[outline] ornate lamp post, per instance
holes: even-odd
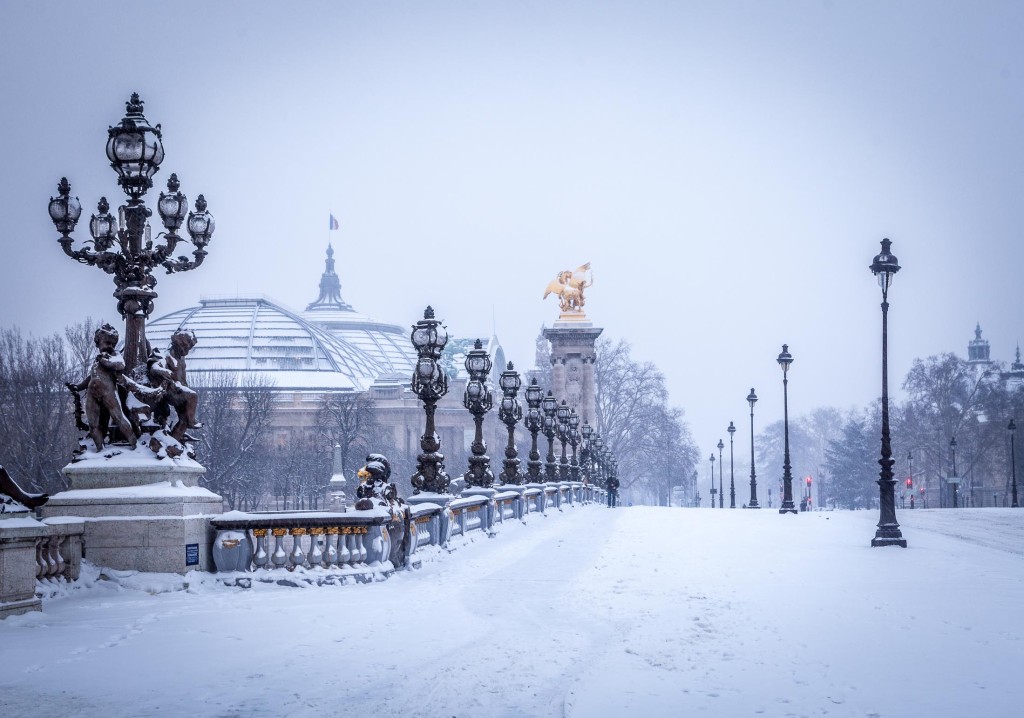
[[[719,508],[724,508],[723,472],[723,467],[722,452],[724,448],[724,442],[720,439],[717,445],[719,452],[719,485],[718,489],[719,503]]]
[[[788,416],[788,370],[793,361],[793,357],[788,351],[788,345],[782,344],[782,352],[778,355],[777,360],[783,372],[784,398],[784,446],[783,501],[779,510],[780,514],[790,513],[797,514],[793,499],[791,467],[789,445]]]
[[[58,185],[58,196],[49,200],[48,213],[61,237],[58,241],[66,255],[81,263],[99,267],[114,278],[118,311],[125,320],[124,352],[125,372],[146,363],[148,348],[145,335],[145,320],[152,313],[157,281],[151,270],[160,265],[169,273],[193,270],[202,264],[215,226],[202,194],[197,197],[194,211],[189,213],[187,199],[179,190],[180,185],[176,174],[169,175],[166,193],[160,192],[157,209],[166,231],[163,244],[154,245],[148,220],[153,214],[142,199],[150,188],[164,158],[161,125],[152,126],[143,115],[143,102],[134,92],[127,104],[126,114],[119,124],[109,128],[106,154],[129,201],[119,207],[117,220],[110,214],[107,199],[102,196],[89,224],[93,247],[73,250],[71,234],[81,214],[81,205],[77,197],[72,197],[69,181],[63,177]],[[177,243],[183,239],[178,232],[184,222],[194,248],[192,260],[182,256],[172,260]]]
[[[514,437],[516,424],[521,420],[523,415],[522,408],[517,398],[518,392],[522,383],[520,376],[515,370],[512,362],[508,362],[507,370],[500,375],[499,384],[503,394],[499,409],[499,419],[506,425],[508,432],[508,438],[503,465],[503,470],[499,477],[502,484],[509,484],[518,485],[522,483],[523,477],[519,470],[520,463]]]
[[[528,461],[528,475],[529,483],[540,483],[541,478],[540,474],[542,465],[537,443],[537,436],[543,426],[544,416],[541,407],[543,399],[543,392],[537,383],[537,378],[533,378],[525,393],[528,407],[524,424],[531,434],[531,448]]]
[[[570,474],[572,482],[578,482],[580,477],[580,469],[577,452],[581,437],[579,428],[580,418],[576,411],[573,408],[570,412],[568,423],[569,429],[568,434],[568,438],[572,451],[570,463]]]
[[[888,310],[887,293],[895,274],[900,268],[896,257],[890,253],[891,241],[886,238],[881,241],[881,253],[875,256],[870,268],[872,272],[877,278],[882,291],[882,427],[880,468],[879,489],[880,517],[871,546],[907,546],[907,542],[902,536],[895,514],[895,498],[893,473],[892,468],[895,462],[892,456],[889,427],[887,345],[887,314]]]
[[[557,434],[561,447],[561,456],[559,462],[559,481],[568,481],[570,477],[570,467],[566,449],[569,438],[570,427],[569,422],[571,410],[564,399],[556,410]]]
[[[714,467],[715,457],[713,453],[710,456],[710,497],[711,495],[710,507],[715,509],[715,496],[718,490],[715,488],[714,475]]]
[[[542,402],[543,417],[542,430],[548,441],[548,449],[545,467],[545,480],[550,483],[557,481],[557,466],[554,451],[554,440],[558,429],[557,412],[557,402],[553,395],[552,391],[549,390],[547,395]]]
[[[747,399],[750,409],[751,439],[751,463],[750,486],[751,494],[750,501],[747,507],[755,509],[760,508],[757,499],[757,491],[754,452],[754,425],[753,421],[754,411],[754,406],[758,399],[752,387]]]
[[[602,486],[605,479],[603,472],[603,453],[605,449],[602,438],[599,434],[595,433],[595,435],[590,453],[594,469],[594,483],[599,486]]]
[[[417,363],[412,380],[412,390],[424,404],[426,427],[420,441],[421,453],[418,457],[417,471],[411,479],[414,493],[447,494],[450,480],[444,469],[444,456],[440,452],[440,440],[435,430],[434,417],[438,400],[448,392],[448,380],[438,361],[449,338],[446,329],[434,316],[434,311],[429,305],[424,312],[424,318],[413,325],[411,339],[418,355]]]
[[[1015,424],[1012,418],[1007,427],[1010,437],[1011,470],[1012,480],[1012,494],[1011,507],[1019,508],[1015,466],[1015,447],[1014,442]]]
[[[482,430],[484,415],[492,408],[493,398],[486,382],[493,364],[478,338],[472,350],[466,356],[465,367],[469,375],[463,402],[464,406],[473,416],[475,427],[474,439],[471,445],[471,454],[468,460],[469,469],[463,476],[467,487],[489,489],[494,482]]]
[[[593,483],[591,475],[592,468],[591,461],[591,448],[594,435],[594,431],[588,422],[584,421],[581,431],[581,435],[582,441],[580,457],[580,465],[583,471],[583,482],[589,484]]]
[[[730,508],[736,508],[735,499],[734,468],[734,449],[733,440],[736,429],[733,422],[731,420],[727,430],[730,436]]]

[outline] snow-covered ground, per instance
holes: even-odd
[[[84,580],[87,585],[44,602],[44,612],[0,621],[0,716],[460,716],[841,716],[1004,717],[1023,715],[1024,510],[999,509],[902,511],[898,514],[911,547],[871,549],[875,512],[819,512],[790,517],[763,510],[570,507],[561,516],[529,516],[531,526],[505,525],[495,539],[483,538],[424,556],[423,568],[370,585],[293,588],[259,585],[249,590],[224,587],[208,576],[189,575],[187,590],[166,591],[183,581],[158,574]]]

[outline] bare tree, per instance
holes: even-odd
[[[67,487],[60,470],[67,462],[74,447],[75,429],[71,411],[72,401],[64,385],[71,377],[72,366],[65,343],[59,333],[43,337],[23,336],[18,328],[0,329],[0,461],[27,490],[53,493]]]
[[[191,384],[199,394],[199,409],[197,413],[204,425],[197,457],[207,470],[202,483],[208,488],[224,497],[230,507],[235,508],[244,503],[251,506],[266,489],[269,444],[268,435],[274,415],[274,403],[273,382],[262,375],[246,375],[240,380],[234,372],[194,372]]]

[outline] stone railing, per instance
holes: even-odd
[[[486,496],[474,495],[452,499],[448,504],[447,508],[451,515],[451,525],[450,536],[463,535],[472,530],[480,530],[488,534],[492,533],[496,510],[493,500]]]
[[[27,514],[0,520],[0,617],[41,609],[41,601],[36,595],[36,581],[72,581],[78,579],[82,557],[84,523],[81,519],[67,518],[54,518],[38,521]]]
[[[270,512],[262,513],[228,512],[211,520],[211,526],[217,533],[213,547],[214,562],[218,572],[307,568],[368,570],[376,572],[392,570],[405,564],[416,547],[416,542],[402,543],[408,524],[408,512],[405,507],[400,507],[393,512],[385,508],[340,513],[322,512]]]

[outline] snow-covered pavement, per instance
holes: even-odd
[[[258,585],[249,590],[223,587],[209,576],[191,575],[187,590],[166,591],[181,580],[159,575],[100,580],[44,603],[44,612],[0,621],[0,716],[408,716],[834,716],[1008,717],[1021,715],[1024,693],[1019,677],[1024,660],[1024,511],[1005,509],[903,511],[898,514],[911,547],[870,549],[877,512],[818,512],[789,517],[762,510],[570,507],[561,516],[529,516],[531,526],[505,525],[497,535],[424,556],[423,568],[375,584],[302,588]]]

